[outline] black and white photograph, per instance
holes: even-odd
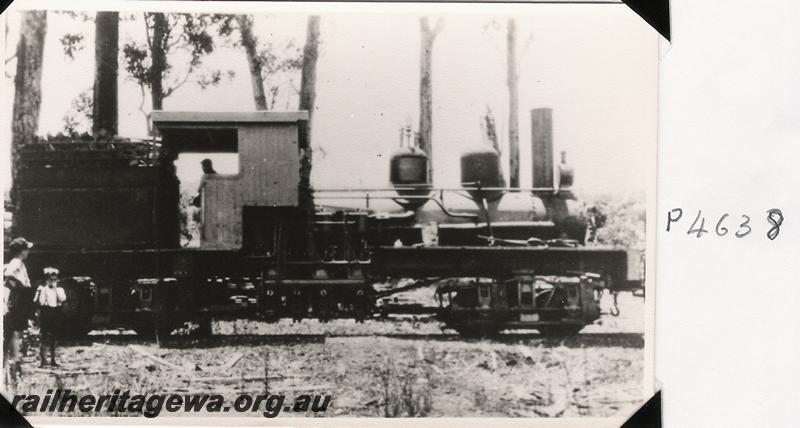
[[[183,425],[193,418],[307,418],[315,427],[353,418],[427,418],[417,426],[507,421],[532,426],[618,426],[654,394],[654,256],[659,35],[638,15],[622,3],[475,3],[65,2],[18,1],[0,16],[4,27],[0,159],[4,197],[3,338],[3,396],[25,417],[57,424],[74,415],[119,425],[130,416]]]

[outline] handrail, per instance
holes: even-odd
[[[451,192],[476,190],[487,191],[527,192],[543,192],[550,191],[554,192],[566,189],[558,189],[554,187],[539,187],[521,188],[499,187],[468,186],[462,187],[450,187],[436,188],[424,186],[396,186],[398,187],[374,188],[317,188],[313,189],[313,193],[342,193],[365,192],[391,192],[402,191],[425,190],[432,192],[438,192],[442,191]],[[570,190],[577,189],[570,186]]]

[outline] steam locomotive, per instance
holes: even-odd
[[[46,141],[21,148],[14,200],[17,233],[36,243],[27,262],[31,273],[51,265],[60,268],[68,298],[64,309],[70,332],[81,334],[93,329],[128,328],[144,335],[167,335],[187,322],[198,323],[197,333],[209,333],[213,319],[247,318],[267,321],[347,318],[361,321],[397,313],[428,313],[464,335],[490,335],[505,329],[537,329],[544,335],[573,335],[600,317],[598,296],[604,290],[620,291],[642,286],[640,281],[630,278],[626,250],[585,245],[587,221],[576,213],[572,169],[564,162],[554,167],[550,109],[533,109],[533,187],[508,189],[502,179],[499,153],[487,146],[466,152],[461,156],[461,188],[435,188],[431,185],[429,156],[409,143],[390,158],[390,187],[371,189],[312,189],[302,178],[301,169],[308,168],[307,112],[152,112],[153,123],[161,138],[148,141]],[[238,153],[238,174],[204,174],[200,191],[200,247],[180,247],[181,214],[179,185],[174,163],[180,153]],[[436,304],[403,304],[390,296],[422,287],[431,287]]]

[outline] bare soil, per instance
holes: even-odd
[[[50,388],[68,388],[77,393],[109,394],[118,389],[145,394],[179,393],[183,394],[220,393],[231,401],[239,394],[284,393],[289,399],[301,394],[333,394],[333,400],[324,416],[400,417],[412,416],[499,416],[522,417],[606,416],[631,413],[643,400],[643,299],[625,294],[620,295],[621,316],[603,315],[602,324],[587,326],[579,336],[565,339],[544,339],[534,331],[508,332],[493,340],[465,340],[431,321],[409,320],[356,322],[345,320],[328,323],[305,321],[296,325],[287,320],[274,324],[241,321],[216,323],[214,337],[200,340],[171,340],[158,344],[133,337],[92,336],[82,341],[63,344],[58,351],[61,368],[38,369],[37,347],[29,349],[23,365],[23,378],[16,393],[43,393]],[[611,299],[605,298],[602,310],[608,311]]]

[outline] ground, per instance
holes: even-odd
[[[508,332],[493,340],[464,340],[448,330],[442,331],[437,322],[408,320],[356,322],[343,320],[324,324],[310,320],[296,325],[286,320],[276,324],[242,321],[217,323],[214,338],[171,340],[158,344],[140,340],[135,336],[94,336],[59,347],[59,369],[39,369],[35,349],[29,349],[23,367],[23,379],[16,392],[43,394],[49,388],[69,388],[76,392],[100,394],[129,389],[134,393],[219,393],[232,400],[239,393],[283,393],[290,398],[305,393],[334,395],[325,416],[507,416],[514,417],[607,416],[630,413],[643,401],[643,299],[626,293],[620,295],[621,316],[603,315],[601,324],[588,326],[579,336],[567,339],[544,339],[534,331]],[[611,300],[606,296],[602,310],[608,312]]]

